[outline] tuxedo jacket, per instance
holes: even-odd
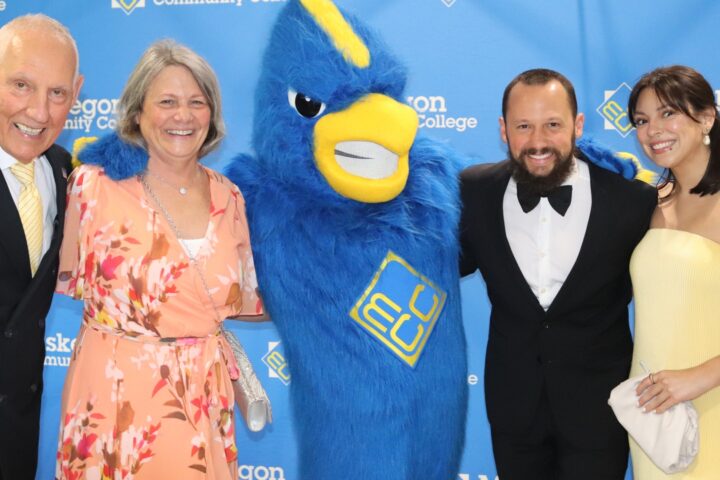
[[[57,215],[54,221],[52,240],[49,249],[42,258],[35,276],[32,276],[27,245],[20,217],[4,178],[0,174],[0,221],[2,225],[0,236],[0,479],[33,479],[35,475],[44,356],[45,318],[49,310],[57,278],[58,256],[64,222],[66,191],[66,179],[70,169],[70,154],[55,144],[44,154],[51,165],[56,188]]]
[[[493,429],[510,433],[521,433],[533,421],[544,389],[556,425],[567,435],[590,448],[605,447],[611,432],[622,432],[607,404],[610,390],[628,376],[633,345],[628,322],[628,305],[632,296],[629,269],[630,256],[647,229],[658,198],[655,189],[639,181],[631,181],[587,162],[589,167],[592,204],[586,230],[577,259],[562,287],[547,311],[542,308],[525,279],[514,257],[505,232],[503,199],[511,174],[511,164],[508,160],[496,164],[472,166],[461,173],[461,195],[463,206],[460,229],[462,251],[461,272],[465,276],[479,269],[486,283],[491,309],[485,371],[485,392],[488,418]]]

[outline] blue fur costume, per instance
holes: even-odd
[[[292,1],[281,11],[267,48],[256,96],[253,141],[256,157],[242,155],[233,160],[226,174],[239,185],[245,198],[260,289],[266,307],[281,336],[291,375],[291,400],[299,446],[300,478],[307,480],[361,479],[366,480],[446,480],[456,478],[464,441],[467,400],[466,355],[459,296],[457,225],[459,213],[457,176],[459,164],[449,150],[425,138],[415,138],[409,154],[409,174],[402,192],[388,201],[367,203],[337,193],[319,171],[313,153],[315,123],[323,116],[346,109],[371,92],[401,101],[406,78],[404,68],[364,26],[352,17],[344,16],[367,46],[371,60],[368,68],[359,68],[346,61],[301,3]],[[415,368],[405,364],[348,315],[373,278],[390,250],[448,294],[443,308]],[[313,119],[298,114],[288,100],[289,88],[324,103],[325,111]],[[352,131],[347,131],[348,140],[359,140]]]

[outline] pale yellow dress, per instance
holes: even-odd
[[[630,376],[642,375],[641,360],[652,371],[690,368],[720,354],[720,244],[697,234],[676,230],[656,228],[649,230],[634,252],[630,266],[635,298],[635,346]],[[692,480],[720,480],[720,388],[715,388],[693,401],[699,413],[700,435],[698,456],[687,471],[667,476],[654,465],[632,439],[630,443],[635,480],[675,479]]]

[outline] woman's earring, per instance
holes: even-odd
[[[711,142],[710,136],[709,135],[709,131],[705,131],[703,137],[703,144],[706,146],[710,146]]]

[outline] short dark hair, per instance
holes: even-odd
[[[698,72],[690,67],[679,65],[658,68],[642,76],[632,89],[628,102],[628,113],[630,122],[636,128],[635,112],[640,93],[647,88],[651,88],[661,103],[683,113],[693,120],[699,123],[698,113],[712,109],[715,115],[715,121],[709,135],[711,140],[710,147],[710,157],[705,173],[697,185],[689,191],[700,196],[717,193],[720,189],[720,119],[715,101],[713,89],[707,80]],[[675,180],[670,171],[667,180],[661,184],[660,188]]]
[[[516,84],[521,83],[527,85],[545,85],[554,80],[558,81],[563,87],[567,94],[573,117],[577,116],[578,106],[574,87],[570,81],[562,74],[553,70],[540,68],[525,71],[516,76],[506,87],[503,94],[502,103],[502,117],[506,118],[507,106],[510,93],[512,89]]]

